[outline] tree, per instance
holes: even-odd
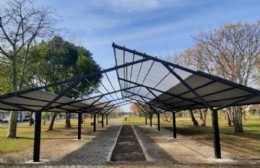
[[[100,72],[101,70],[100,66],[93,60],[92,55],[88,50],[83,47],[75,45],[67,41],[65,41],[60,37],[56,36],[48,42],[43,41],[38,45],[31,49],[31,53],[32,55],[28,61],[32,65],[28,69],[27,75],[27,79],[31,85],[46,85],[61,81],[67,80],[75,76],[83,75],[87,75],[93,72]],[[76,99],[84,95],[92,92],[90,85],[97,87],[99,83],[102,76],[101,74],[96,74],[98,75],[88,77],[86,80],[81,81],[79,85],[75,88],[66,94],[66,96],[71,98]],[[56,86],[48,88],[48,91],[53,93],[58,94],[62,92],[64,86]],[[67,128],[71,127],[70,120],[70,114],[66,114],[66,126]],[[49,130],[53,129],[54,120],[55,120],[57,113],[55,113],[52,117],[50,125]]]
[[[131,110],[134,114],[135,115],[141,117],[139,116],[143,116],[141,115],[147,110],[143,109],[145,108],[143,107],[138,103],[131,103],[130,110],[131,108]]]
[[[208,109],[206,108],[204,109],[199,109],[200,119],[202,122],[201,126],[206,126],[206,121],[207,113]]]
[[[184,55],[185,59],[190,65],[196,69],[202,70],[212,74],[214,74],[243,85],[249,85],[256,81],[258,81],[260,78],[259,74],[256,74],[256,61],[260,51],[259,38],[260,40],[260,23],[258,20],[256,23],[250,24],[246,23],[228,24],[223,26],[218,29],[206,32],[201,32],[197,35],[193,37],[196,44],[191,48],[185,51]],[[243,132],[242,121],[242,111],[240,107],[230,107],[228,111],[228,115],[232,121],[236,132],[238,133]]]
[[[15,92],[21,89],[25,81],[23,78],[25,74],[25,70],[28,64],[27,63],[29,55],[29,50],[31,46],[37,39],[37,38],[44,37],[50,32],[51,28],[51,21],[50,17],[51,13],[48,9],[39,9],[35,8],[30,0],[11,0],[1,7],[5,6],[5,8],[1,8],[0,13],[0,45],[1,43],[0,51],[0,55],[6,58],[11,67],[11,75],[12,91]],[[17,116],[17,112],[11,112],[10,117],[9,128],[7,137],[12,138],[16,138]]]
[[[193,110],[188,110],[191,118],[194,126],[198,126],[198,123],[195,117],[194,118]]]
[[[11,65],[9,63],[5,62],[3,58],[0,58],[0,70],[1,68],[0,74],[1,78],[0,79],[0,93],[3,94],[8,93],[12,91],[11,82],[11,77],[9,72],[11,71]]]
[[[161,116],[162,120],[168,123],[171,123],[172,121],[172,112],[165,112],[161,114]]]

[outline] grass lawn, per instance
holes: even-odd
[[[251,117],[243,122],[244,133],[236,134],[234,132],[234,128],[227,125],[227,121],[219,117],[219,123],[221,143],[222,147],[234,148],[233,144],[234,145],[238,146],[244,149],[260,154],[260,121],[259,117]],[[212,142],[213,135],[212,130],[212,126],[210,117],[208,117],[207,123],[207,127],[197,126],[193,126],[192,122],[190,118],[178,118],[177,116],[176,121],[177,132],[181,134],[190,136],[195,139],[209,145],[213,145]],[[122,123],[127,124],[144,125],[145,123],[145,117],[128,117],[127,120]],[[161,121],[161,126],[171,129],[172,127],[172,123],[168,123]],[[157,125],[157,118],[155,115],[153,118],[153,125]],[[148,126],[150,124],[150,120],[148,118],[147,122]]]
[[[17,151],[23,150],[27,148],[31,148],[33,146],[34,130],[34,126],[29,126],[27,121],[24,123],[18,123],[17,132],[17,138],[13,138],[13,139],[6,138],[8,124],[1,124],[0,129],[0,154]],[[42,129],[41,138],[44,139],[52,138],[61,136],[63,135],[56,133],[63,130],[66,130],[65,125],[65,121],[63,120],[56,120],[54,126],[54,130],[56,131],[47,131],[50,122],[46,122],[46,125],[42,125]],[[77,129],[77,119],[71,119],[72,127],[72,129]],[[84,125],[90,125],[91,120],[89,118],[87,119],[86,119],[82,126],[84,129]]]
[[[233,148],[238,146],[244,149],[260,154],[260,118],[250,118],[244,122],[244,134],[234,134],[233,127],[227,126],[226,120],[220,118],[219,122],[220,130],[221,146],[225,148],[226,147]],[[34,130],[34,126],[28,126],[28,123],[19,123],[17,130],[17,138],[11,139],[6,138],[7,132],[7,124],[2,124],[0,127],[0,154],[17,151],[23,150],[27,148],[32,148],[33,144]],[[213,135],[212,130],[210,117],[208,117],[207,123],[207,127],[197,126],[193,126],[190,118],[177,118],[177,129],[178,133],[185,135],[190,136],[195,139],[209,145],[213,145],[212,140]],[[59,137],[65,137],[67,132],[65,128],[65,120],[56,120],[54,127],[55,131],[46,131],[48,127],[49,123],[47,121],[46,125],[42,125],[42,132],[41,136],[43,140],[45,139]],[[145,117],[127,117],[127,121],[123,116],[123,124],[144,125],[145,123]],[[71,119],[72,125],[71,134],[76,137],[77,127],[77,119]],[[171,129],[172,127],[172,123],[166,123],[161,120],[161,126]],[[82,128],[89,126],[92,121],[88,117],[85,121],[82,126]],[[157,119],[155,115],[153,118],[153,125],[157,125]],[[147,121],[149,126],[149,118]]]

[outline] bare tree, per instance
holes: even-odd
[[[163,121],[164,121],[168,123],[171,123],[172,121],[172,112],[165,112],[161,114],[162,118],[161,116],[162,120]]]
[[[32,1],[28,0],[10,0],[6,2],[5,8],[0,9],[0,54],[6,58],[11,65],[12,69],[12,91],[14,92],[20,90],[23,86],[25,81],[23,80],[25,75],[30,48],[37,39],[44,37],[53,30],[51,27],[52,23],[50,18],[51,12],[47,9],[38,9],[34,7]],[[11,112],[10,117],[9,125],[9,129],[7,137],[12,138],[16,138],[17,116],[17,112]]]
[[[193,37],[196,43],[195,46],[187,50],[184,54],[185,60],[192,66],[197,69],[205,71],[209,73],[214,74],[243,85],[251,85],[255,82],[259,80],[259,74],[256,74],[256,63],[257,57],[260,52],[260,47],[259,43],[260,39],[260,20],[255,23],[251,24],[245,23],[229,24],[225,25],[218,29],[207,32],[201,32],[196,36]],[[235,132],[243,132],[242,121],[242,112],[240,107],[233,107],[228,109],[228,116],[231,117],[235,130]]]
[[[144,113],[144,111],[147,111],[143,108],[145,107],[143,107],[138,103],[131,103],[131,104],[130,108],[134,115],[139,116],[137,117],[141,117]]]
[[[207,113],[208,109],[206,108],[204,109],[199,109],[200,119],[202,122],[201,126],[206,126],[206,121]]]
[[[199,125],[194,115],[193,110],[188,110],[192,121],[194,126],[198,126]]]

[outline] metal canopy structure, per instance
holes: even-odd
[[[132,102],[129,100],[125,100],[117,95],[123,90],[116,90],[112,84],[110,79],[107,74],[114,69],[110,69],[100,72],[106,77],[105,80],[108,80],[110,84],[110,88],[104,85],[104,77],[100,83],[100,86],[93,86],[90,82],[90,91],[76,99],[73,99],[66,97],[66,93],[73,89],[76,90],[76,86],[83,80],[88,80],[87,78],[93,75],[95,76],[96,71],[91,75],[79,76],[67,81],[64,81],[53,84],[47,86],[37,87],[30,89],[7,94],[0,97],[0,109],[10,111],[25,111],[40,112],[44,111],[49,112],[62,112],[77,113],[108,114],[112,112],[116,108],[122,105],[128,103]],[[57,86],[60,85],[65,88],[59,95],[55,94],[45,91],[47,89],[54,86]],[[113,90],[110,89],[112,86]]]
[[[198,71],[194,71],[176,64],[162,60],[152,56],[114,44],[113,44],[116,66],[97,72],[93,72],[88,75],[77,76],[69,80],[59,82],[45,86],[38,87],[5,95],[0,96],[0,110],[27,111],[32,111],[36,113],[34,149],[34,161],[38,162],[40,158],[41,113],[44,111],[53,112],[61,112],[78,113],[78,139],[81,139],[81,121],[83,113],[92,113],[94,116],[94,132],[96,129],[96,114],[102,114],[102,127],[104,115],[107,117],[119,107],[131,103],[138,103],[141,111],[150,116],[150,125],[152,125],[152,115],[157,113],[158,123],[158,130],[160,130],[160,113],[167,112],[172,112],[173,116],[173,135],[176,139],[176,126],[175,113],[183,110],[187,110],[203,108],[209,108],[212,112],[212,117],[214,137],[214,149],[216,158],[221,158],[220,143],[217,111],[225,107],[242,105],[260,103],[260,91],[255,89],[240,85],[230,81]],[[77,87],[82,81],[88,82],[90,87],[89,92],[76,99],[67,98],[66,95],[69,91],[73,90],[77,91]],[[63,90],[57,95],[45,91],[54,86],[62,86]],[[90,78],[97,77],[97,75],[103,75],[102,81],[98,87],[91,83]]]
[[[113,43],[114,52],[117,66],[128,64],[132,62],[138,62],[130,66],[126,66],[120,69],[117,69],[117,73],[120,86],[122,90],[122,96],[126,98],[131,97],[143,107],[146,105],[150,111],[150,127],[152,124],[152,114],[157,112],[158,126],[158,132],[160,129],[160,113],[168,111],[173,112],[173,137],[176,138],[176,122],[175,113],[184,110],[207,108],[212,111],[212,121],[214,137],[214,150],[216,158],[221,158],[221,154],[218,119],[217,111],[226,107],[260,103],[260,91],[252,88],[247,87],[219,77],[201,72],[192,70],[157,58],[149,55],[114,44]],[[131,87],[135,88],[127,89]]]
[[[6,96],[6,98],[4,98],[0,101],[0,105],[2,110],[19,111],[39,111],[42,109],[55,98],[58,96],[56,95],[45,91],[37,90],[35,91],[27,92],[23,92],[13,95]],[[76,112],[83,109],[86,109],[86,111],[96,111],[102,109],[102,107],[91,106],[91,102],[89,101],[83,101],[85,102],[77,101],[73,100],[63,96],[59,99],[53,103],[47,108],[43,111],[50,112]]]
[[[129,90],[124,90],[122,93],[124,97],[133,96],[133,98],[150,106],[165,111],[173,111],[177,112],[182,110],[197,109],[201,108],[220,109],[230,106],[235,106],[249,104],[255,104],[260,102],[260,91],[244,86],[238,84],[200,71],[194,71],[184,67],[149,56],[143,53],[138,52],[113,44],[117,65],[123,65],[130,62],[143,60],[142,62],[117,70],[118,78],[121,89],[125,89],[131,87],[136,87]]]

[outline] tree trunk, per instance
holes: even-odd
[[[209,109],[203,109],[205,110],[201,109],[199,110],[200,114],[200,118],[202,122],[201,126],[206,126],[206,122],[207,110]]]
[[[228,126],[232,126],[232,122],[231,117],[232,119],[231,113],[230,109],[229,111],[230,107],[227,112],[227,116]]]
[[[194,116],[194,115],[192,110],[188,110],[192,120],[194,126],[198,126],[198,123]]]
[[[9,120],[8,131],[7,138],[16,138],[17,126],[17,112],[15,111],[11,111],[10,114]],[[13,84],[12,89],[12,91],[15,92],[18,90],[17,85],[17,77],[16,64],[16,60],[14,55],[12,62],[12,86]]]
[[[54,124],[55,119],[58,113],[54,113],[51,119],[50,125],[49,126],[48,131],[53,130]]]
[[[203,113],[201,109],[199,109],[200,120],[203,120]]]
[[[243,109],[242,107],[242,112],[244,121],[248,120],[247,119],[246,116],[247,112],[244,107]]]
[[[241,107],[232,107],[233,120],[234,130],[235,133],[243,133],[243,127],[242,120],[243,116],[242,112]]]
[[[64,127],[68,128],[72,128],[71,127],[70,117],[71,117],[70,113],[66,113],[66,117],[65,122],[66,126]]]
[[[32,126],[34,124],[33,117],[32,119],[33,112],[30,112],[29,122],[29,126]]]
[[[10,112],[9,122],[9,126],[8,131],[7,138],[16,138],[17,126],[17,112],[13,111]]]

